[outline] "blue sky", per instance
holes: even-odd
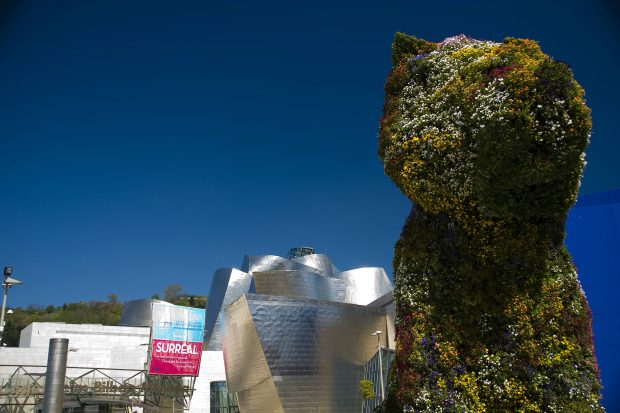
[[[285,254],[290,247],[306,244],[330,255],[338,267],[382,266],[391,274],[392,249],[411,205],[384,174],[376,153],[377,124],[381,115],[384,79],[390,67],[390,45],[395,32],[402,31],[434,42],[461,33],[477,38],[498,41],[507,36],[536,39],[546,53],[569,64],[586,92],[594,123],[581,194],[588,194],[620,188],[618,157],[620,150],[617,128],[620,61],[620,8],[610,1],[531,1],[511,2],[460,0],[427,2],[401,1],[282,2],[192,1],[3,1],[0,8],[0,266],[11,265],[24,284],[10,291],[9,306],[53,305],[84,300],[103,300],[115,292],[122,301],[149,296],[176,282],[192,294],[207,294],[212,274],[218,267],[239,266],[244,254]],[[611,362],[617,353],[618,307],[608,308],[609,290],[618,288],[617,253],[607,254],[608,268],[582,254],[583,284],[592,301],[604,378],[613,387],[620,381]],[[575,226],[568,235],[573,246],[586,245]],[[605,225],[593,218],[581,220],[606,226],[618,220],[610,212]],[[600,279],[589,279],[588,268],[595,268]],[[606,238],[619,240],[617,231]]]
[[[384,79],[390,67],[390,43],[396,30],[434,41],[462,33],[477,38],[500,41],[507,36],[537,39],[545,52],[570,64],[593,112],[594,128],[581,192],[591,193],[620,187],[616,157],[620,150],[616,126],[620,45],[619,14],[612,2],[568,2],[526,1],[518,4],[480,1],[409,2],[215,2],[105,1],[6,1],[0,9],[0,147],[2,158],[0,186],[0,265],[13,265],[15,276],[26,283],[10,292],[10,306],[59,304],[82,300],[103,300],[112,292],[124,300],[149,296],[176,282],[193,294],[207,294],[212,272],[219,267],[239,266],[244,254],[285,254],[291,246],[308,245],[328,254],[342,270],[371,264],[391,270],[392,247],[411,206],[385,175],[376,154],[377,123],[381,115]]]

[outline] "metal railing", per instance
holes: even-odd
[[[175,406],[180,409],[188,409],[194,390],[195,377],[165,376],[148,375],[145,370],[68,366],[64,388],[65,404],[69,406],[80,406],[102,404],[157,408]],[[46,366],[36,365],[1,365],[2,370],[14,368],[12,372],[0,376],[0,413],[23,412],[25,406],[40,406],[44,396]]]

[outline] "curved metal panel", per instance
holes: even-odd
[[[159,303],[171,305],[170,303],[155,299],[141,299],[137,300],[132,300],[124,303],[120,321],[119,322],[119,326],[146,327],[150,327],[152,323],[152,303]]]
[[[362,407],[358,389],[359,380],[363,377],[363,367],[376,349],[376,340],[369,335],[378,329],[384,331],[382,341],[393,340],[393,318],[386,316],[387,294],[392,290],[391,282],[382,268],[362,268],[341,272],[336,268],[328,257],[322,254],[312,254],[288,259],[273,255],[245,256],[241,271],[230,269],[218,270],[213,279],[207,309],[209,350],[223,349],[229,388],[238,393],[241,412],[251,412],[359,412]]]
[[[291,260],[287,260],[275,266],[272,270],[296,270],[304,272],[311,272],[316,273],[322,276],[326,276],[319,269]]]
[[[230,277],[233,270],[232,268],[219,268],[213,275],[206,308],[205,321],[205,334],[203,342],[207,347],[212,338],[216,325],[219,324],[219,316],[229,283]],[[219,333],[218,335],[218,340],[220,340]]]
[[[227,384],[230,391],[237,392],[240,408],[245,413],[263,413],[267,412],[284,413],[274,383],[271,379],[271,373],[255,328],[245,295],[224,310],[225,349],[224,356]]]
[[[359,381],[363,376],[363,366],[372,356],[376,348],[376,339],[369,334],[385,326],[385,313],[381,308],[322,301],[248,294],[224,309],[224,321],[225,341],[224,351],[230,390],[239,391],[239,400],[243,412],[263,412],[272,410],[254,410],[255,403],[265,403],[265,398],[274,397],[272,393],[262,394],[258,387],[272,382],[277,390],[277,401],[287,413],[298,413],[312,411],[348,413],[359,413],[363,404],[358,389]],[[265,377],[265,371],[262,359],[268,367],[269,377]]]
[[[237,270],[233,268],[231,272],[229,281],[228,282],[228,286],[224,298],[222,308],[230,304],[235,301],[244,294],[248,292],[252,278],[250,274]]]
[[[333,277],[337,275],[339,271],[333,264],[330,258],[323,254],[312,254],[308,255],[291,259],[291,261],[297,262],[316,269],[320,271],[321,274],[329,277]]]
[[[205,324],[205,336],[204,341],[207,345],[207,350],[212,351],[218,351],[222,349],[220,326],[220,314],[222,309],[234,301],[249,290],[251,279],[251,275],[233,268],[218,269],[214,274],[207,304]]]
[[[245,256],[241,269],[242,271],[250,274],[256,271],[265,271],[273,269],[278,265],[282,263],[288,261],[284,258],[279,256],[271,255],[260,255],[256,256]]]
[[[295,297],[334,301],[335,299],[332,283],[330,283],[330,279],[315,272],[303,272],[296,270],[270,270],[272,271],[254,272],[253,276],[256,294],[266,294],[278,296]]]
[[[366,305],[376,300],[392,290],[392,285],[383,268],[375,267],[366,267],[345,271],[340,273],[339,278],[343,280],[345,284],[345,295],[344,302],[362,305]]]

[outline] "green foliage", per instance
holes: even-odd
[[[382,404],[378,406],[375,410],[375,412],[382,413],[402,413],[404,410],[404,406],[401,404],[397,394],[399,389],[398,376],[398,372],[396,368],[396,363],[392,363],[389,371],[388,382],[386,397]]]
[[[402,62],[414,56],[428,53],[434,50],[437,46],[436,44],[425,40],[419,39],[413,36],[410,36],[400,32],[396,32],[392,46],[392,62],[393,66],[397,66]]]
[[[61,322],[79,324],[89,323],[87,324],[118,325],[122,311],[123,303],[108,301],[109,302],[91,301],[89,302],[69,303],[56,307],[52,306],[44,307],[30,306],[24,309],[20,308],[13,309],[13,314],[7,315],[5,329],[3,336],[3,342],[10,346],[18,346],[21,330],[33,322]]]
[[[123,309],[123,304],[119,302],[117,294],[110,293],[107,302],[96,301],[73,303],[67,303],[57,307],[50,305],[46,307],[31,305],[24,309],[15,307],[12,314],[7,314],[5,318],[5,329],[2,341],[9,346],[18,346],[21,330],[33,322],[62,322],[74,324],[89,324],[118,325]],[[206,309],[208,297],[185,294],[181,294],[181,286],[176,284],[165,288],[172,304],[183,306]],[[152,298],[160,299],[158,295],[154,294]]]
[[[179,296],[181,292],[182,288],[182,286],[178,284],[171,284],[164,289],[164,296],[163,300],[169,302],[173,303]]]
[[[362,379],[359,384],[359,389],[361,394],[364,399],[371,399],[376,397],[376,395],[374,391],[374,385],[372,381],[364,379]]]
[[[552,61],[534,41],[508,38],[503,43],[483,42],[461,36],[450,38],[422,53],[423,41],[397,33],[393,47],[394,66],[387,80],[384,113],[380,126],[379,151],[386,172],[415,205],[396,245],[394,256],[397,350],[394,398],[387,397],[396,412],[399,404],[417,411],[484,412],[600,411],[600,385],[592,341],[590,313],[573,265],[563,244],[566,213],[576,198],[590,131],[590,112],[583,100],[583,92],[565,64]]]
[[[207,300],[207,296],[199,296],[182,293],[182,286],[178,284],[171,284],[164,289],[164,296],[163,300],[170,303],[177,305],[198,308],[206,308]],[[151,298],[159,299],[159,294],[154,294]]]
[[[171,303],[177,305],[205,309],[209,297],[204,296],[200,296],[183,294],[174,299]]]

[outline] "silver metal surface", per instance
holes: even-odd
[[[328,257],[322,254],[311,254],[288,259],[272,255],[244,257],[241,271],[232,268],[218,270],[214,275],[207,307],[207,339],[209,351],[223,349],[229,389],[237,393],[241,413],[288,412],[357,412],[362,409],[362,398],[357,387],[364,374],[364,367],[375,351],[376,341],[369,340],[369,334],[378,330],[387,331],[381,337],[382,345],[393,344],[393,319],[386,316],[386,307],[392,300],[390,294],[392,286],[384,270],[380,268],[362,268],[341,272],[336,268]]]
[[[321,300],[336,301],[332,285],[330,279],[315,272],[304,272],[297,270],[270,270],[272,271],[254,272],[253,277],[255,287],[253,291],[257,294],[267,294],[279,296],[307,298]]]
[[[226,350],[224,354],[227,382],[230,391],[237,392],[241,412],[272,412],[277,413],[284,412],[264,353],[261,346],[245,296],[243,296],[234,303],[228,307],[224,313],[225,343]]]
[[[339,272],[327,256],[320,254],[313,254],[288,260],[274,255],[256,256],[246,256],[242,266],[246,271],[240,271],[233,268],[220,269],[215,272],[212,283],[207,307],[206,336],[205,341],[209,341],[210,337],[217,328],[215,313],[246,292],[250,291],[255,293],[310,298],[364,305],[371,303],[392,290],[392,285],[384,270],[378,267],[361,268]],[[253,289],[249,289],[253,280]]]
[[[313,268],[317,269],[324,275],[329,277],[333,277],[340,272],[334,265],[329,257],[323,254],[311,254],[300,257],[294,258],[291,261],[297,262]]]
[[[388,345],[388,349],[396,349],[395,338],[395,321],[396,317],[395,312],[395,308],[393,296],[393,292],[391,291],[369,304],[367,305],[372,306],[381,307],[385,310],[387,318],[386,327],[385,331],[387,332]]]
[[[241,271],[249,273],[260,272],[278,269],[291,269],[308,270],[316,272],[329,277],[333,277],[340,272],[334,265],[329,257],[323,254],[310,254],[304,256],[288,259],[278,256],[272,255],[246,256],[241,267]]]
[[[252,279],[250,274],[243,272],[233,268],[223,268],[216,271],[213,277],[206,310],[204,344],[205,342],[208,351],[222,351],[220,327],[220,310],[234,301],[249,290]]]
[[[382,308],[304,299],[248,294],[239,299],[224,310],[224,352],[229,390],[237,392],[241,411],[245,413],[258,413],[284,411],[288,413],[321,412],[358,413],[362,407],[362,399],[358,389],[359,381],[364,377],[364,367],[375,351],[377,342],[369,339],[369,334],[385,324],[385,313]]]
[[[383,268],[375,267],[365,267],[342,272],[338,274],[338,278],[342,279],[345,284],[345,296],[343,301],[349,303],[364,305],[371,303],[392,290],[392,285]]]
[[[152,299],[141,299],[129,301],[124,304],[119,325],[123,326],[140,327],[150,327],[152,322],[152,303],[160,303],[169,305],[173,305],[162,300]]]
[[[43,405],[43,413],[62,413],[63,406],[64,390],[67,361],[67,357],[69,346],[69,340],[65,338],[52,338],[49,342],[49,347],[46,376]]]
[[[252,273],[256,271],[265,271],[273,269],[279,264],[287,261],[285,258],[277,256],[271,255],[262,255],[258,256],[245,256],[241,267],[241,271],[248,273]]]
[[[322,276],[326,275],[319,269],[306,265],[302,263],[291,260],[286,260],[286,261],[279,263],[270,270],[296,270],[304,272],[313,272],[318,274]],[[267,269],[263,271],[268,271]]]

